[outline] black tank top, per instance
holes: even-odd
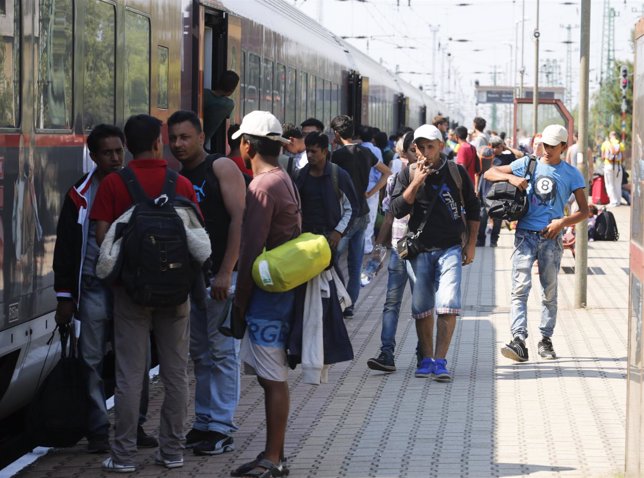
[[[181,174],[191,181],[205,222],[206,229],[210,237],[212,252],[211,258],[212,264],[211,274],[216,274],[221,266],[226,251],[228,236],[228,231],[231,219],[225,206],[217,178],[212,171],[212,164],[218,158],[212,154],[192,170],[182,169]]]

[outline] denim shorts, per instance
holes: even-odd
[[[412,296],[412,317],[417,320],[430,316],[435,309],[437,315],[460,315],[461,306],[462,249],[459,244],[450,248],[420,253],[417,257],[407,262],[407,270],[410,278],[414,284]]]

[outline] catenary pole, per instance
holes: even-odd
[[[590,0],[582,0],[581,5],[580,61],[579,92],[579,112],[577,165],[584,178],[584,184],[588,184],[588,165],[590,159],[588,153],[588,131],[589,57],[590,25],[591,5]],[[575,308],[585,308],[587,303],[587,277],[588,231],[587,218],[576,225],[575,283]]]
[[[539,28],[539,11],[540,1],[537,0],[536,5],[536,24],[534,32],[535,47],[534,68],[534,78],[533,101],[533,121],[534,125],[533,130],[533,137],[539,132],[538,121],[539,90],[539,39],[540,35]]]

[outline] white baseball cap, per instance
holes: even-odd
[[[437,140],[442,142],[444,141],[442,133],[437,127],[428,124],[424,124],[415,130],[413,139],[414,143],[419,139],[423,138],[432,141]]]
[[[558,125],[555,124],[547,126],[543,131],[542,136],[542,142],[550,146],[556,146],[563,142],[564,143],[568,143],[568,133],[565,127]]]
[[[243,134],[267,138],[272,140],[281,142],[290,145],[290,141],[286,138],[282,137],[283,130],[279,120],[270,112],[257,110],[245,115],[239,129],[230,138],[237,139]]]

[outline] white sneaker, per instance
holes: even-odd
[[[184,463],[183,457],[165,458],[158,452],[155,457],[155,463],[159,465],[165,466],[166,468],[171,469],[182,467]]]
[[[131,473],[136,471],[135,465],[130,465],[120,464],[115,462],[112,457],[109,457],[102,462],[102,468],[107,471],[121,473]]]

